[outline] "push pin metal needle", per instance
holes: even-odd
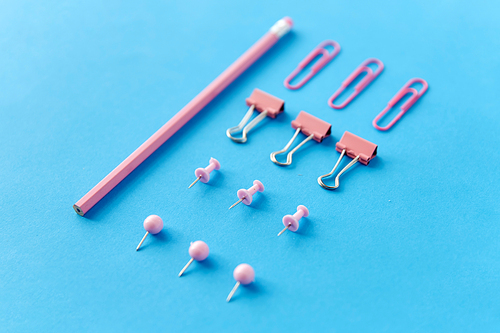
[[[205,260],[208,257],[209,253],[209,248],[207,244],[205,242],[201,241],[196,241],[192,243],[191,244],[189,248],[189,256],[190,254],[191,258],[189,261],[180,272],[178,275],[180,277],[190,265],[194,260],[201,261]]]
[[[220,167],[220,163],[214,158],[210,158],[209,165],[205,168],[199,168],[195,170],[195,176],[198,178],[187,188],[190,188],[199,181],[201,180],[201,182],[206,183],[210,180],[210,174],[214,169],[219,171]]]
[[[163,222],[161,218],[159,216],[155,215],[150,215],[145,219],[143,224],[144,228],[146,231],[146,233],[140,242],[136,249],[137,252],[141,246],[148,235],[149,233],[154,234],[158,234],[163,228]]]
[[[253,184],[254,185],[247,190],[243,189],[238,190],[237,195],[239,199],[237,202],[232,205],[232,206],[228,208],[231,209],[238,204],[242,202],[246,205],[250,205],[252,201],[253,196],[257,191],[262,192],[264,191],[264,187],[262,183],[258,180],[254,180]]]
[[[306,217],[310,214],[309,213],[308,209],[304,206],[300,204],[297,208],[297,212],[292,216],[293,215],[285,215],[282,220],[283,224],[286,227],[276,236],[279,236],[287,230],[289,230],[293,232],[297,231],[299,227],[299,221],[302,217]]]
[[[233,272],[233,276],[236,281],[237,281],[227,298],[226,301],[229,302],[236,291],[240,285],[241,284],[246,285],[251,283],[254,281],[255,275],[254,269],[249,265],[244,263],[237,266]]]

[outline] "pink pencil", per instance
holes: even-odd
[[[77,214],[82,216],[86,213],[128,175],[184,125],[230,84],[258,59],[268,50],[284,35],[292,28],[293,23],[290,18],[285,17],[274,24],[268,32],[212,82],[172,118],[110,173],[91,190],[78,201],[73,207]]]

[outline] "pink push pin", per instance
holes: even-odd
[[[251,283],[254,281],[255,275],[254,269],[249,265],[244,263],[237,266],[233,272],[233,276],[237,282],[231,291],[226,300],[228,303],[240,285],[241,284],[246,285]]]
[[[238,204],[242,202],[247,205],[250,205],[252,201],[252,197],[257,191],[262,192],[264,191],[264,187],[262,183],[258,180],[254,180],[253,184],[255,184],[247,190],[243,189],[238,190],[237,195],[239,199],[237,202],[232,205],[232,206],[228,208],[231,209]]]
[[[183,268],[178,275],[180,277],[190,265],[194,260],[201,261],[205,260],[208,257],[209,253],[209,248],[207,244],[205,242],[201,241],[194,241],[196,242],[192,242],[189,248],[189,254],[191,257],[190,261]]]
[[[146,231],[146,233],[140,242],[136,249],[137,252],[148,235],[149,233],[154,234],[158,234],[163,228],[163,222],[162,220],[159,216],[155,215],[150,215],[145,219],[143,224],[144,228]]]
[[[297,231],[299,227],[299,221],[302,217],[306,217],[310,214],[308,210],[305,206],[301,205],[300,204],[297,208],[297,212],[292,216],[293,215],[285,215],[282,220],[282,221],[285,226],[285,228],[276,236],[279,236],[287,230],[287,229],[293,232]]]
[[[197,168],[195,171],[195,176],[198,178],[187,188],[190,188],[200,180],[202,181],[200,182],[207,183],[210,179],[210,174],[214,169],[219,171],[220,167],[220,163],[215,158],[211,157],[209,163],[209,165],[205,168]]]

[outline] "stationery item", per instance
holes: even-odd
[[[255,273],[253,268],[249,265],[244,263],[237,266],[233,272],[233,276],[236,281],[237,281],[227,298],[226,301],[229,302],[236,291],[240,285],[240,284],[247,285],[255,281]]]
[[[328,63],[335,58],[341,49],[340,45],[336,42],[332,40],[326,40],[318,45],[316,48],[301,61],[295,70],[285,79],[284,84],[286,88],[293,90],[299,89],[306,83],[315,75]],[[319,55],[319,60],[318,58],[311,67],[310,71],[301,81],[294,85],[289,83],[314,60],[318,57]],[[330,52],[325,46],[332,46],[333,50]]]
[[[137,252],[148,235],[149,234],[158,234],[163,228],[163,222],[161,218],[159,216],[155,215],[150,215],[145,219],[143,224],[144,228],[146,231],[146,233],[140,242],[136,249]]]
[[[322,142],[327,137],[331,134],[331,124],[328,123],[304,111],[301,111],[295,120],[291,124],[296,131],[292,138],[282,150],[271,153],[270,157],[273,162],[281,166],[291,165],[292,161],[292,155],[303,145],[310,140],[313,139],[318,142]],[[298,135],[301,131],[308,137],[305,139],[287,154],[287,163],[277,162],[276,155],[286,152],[290,147]]]
[[[428,89],[428,85],[426,81],[420,78],[414,78],[409,80],[395,96],[390,100],[388,104],[385,108],[380,114],[376,116],[372,123],[372,124],[376,129],[381,131],[385,131],[391,128],[412,106]],[[412,94],[405,103],[401,106],[400,111],[390,123],[386,126],[382,127],[377,124],[380,119],[396,104],[408,93]],[[415,88],[409,87],[415,83],[422,83],[422,87],[419,92]]]
[[[370,58],[366,60],[348,76],[339,89],[332,95],[328,101],[329,106],[335,109],[341,109],[348,105],[359,93],[365,89],[368,84],[369,84],[383,71],[384,67],[383,63],[379,60],[374,58]],[[334,100],[363,72],[366,72],[366,75],[358,82],[354,88],[354,92],[339,105],[334,105]],[[368,65],[371,64],[377,64],[377,68],[374,72]]]
[[[100,182],[73,206],[75,212],[82,216],[86,213],[139,165],[173,135],[240,75],[257,60],[279,40],[284,35],[289,32],[293,24],[291,18],[285,17],[272,26],[268,32],[201,92],[162,127]]]
[[[195,259],[197,261],[202,261],[206,259],[208,257],[209,253],[209,248],[207,244],[205,242],[201,241],[194,241],[196,242],[192,242],[189,248],[189,256],[190,254],[191,258],[189,261],[180,272],[178,275],[180,277]]]
[[[210,173],[214,170],[219,170],[220,168],[220,163],[215,158],[211,157],[209,163],[209,165],[205,168],[197,168],[195,171],[196,180],[187,188],[190,188],[199,181],[201,180],[202,183],[207,183],[210,179]]]
[[[247,133],[263,119],[267,116],[273,119],[279,114],[284,111],[284,101],[259,89],[254,89],[250,97],[246,98],[246,103],[250,108],[237,126],[227,129],[226,134],[232,141],[239,143],[245,143],[247,140]],[[247,125],[245,125],[251,117],[254,110],[256,110],[261,113]],[[241,131],[243,129],[241,138],[236,138],[232,136],[233,133]]]
[[[285,215],[282,220],[283,224],[286,227],[276,236],[279,236],[287,230],[289,230],[293,232],[297,231],[299,227],[299,221],[302,217],[306,217],[310,214],[308,210],[305,206],[301,205],[300,204],[297,208],[297,212],[293,215]]]
[[[341,153],[340,157],[331,172],[318,178],[319,185],[328,190],[333,190],[339,187],[339,177],[357,162],[368,165],[371,160],[376,157],[378,146],[364,139],[346,131],[343,135],[341,139],[336,145],[336,150]],[[335,179],[335,186],[329,186],[323,183],[323,178],[329,177],[334,173],[345,154],[346,155],[354,159],[338,173]]]
[[[254,194],[258,191],[258,192],[262,192],[264,191],[264,187],[262,183],[258,180],[254,180],[253,184],[254,185],[247,190],[243,189],[238,190],[237,193],[239,200],[231,206],[230,205],[229,210],[236,206],[238,204],[242,202],[246,205],[250,205],[252,202],[252,198]]]

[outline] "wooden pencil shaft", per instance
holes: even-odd
[[[154,134],[119,165],[100,182],[78,201],[73,207],[78,214],[82,216],[86,213],[118,184],[183,126],[221,92],[278,41],[281,36],[276,34],[271,31],[267,33],[221,74]]]

